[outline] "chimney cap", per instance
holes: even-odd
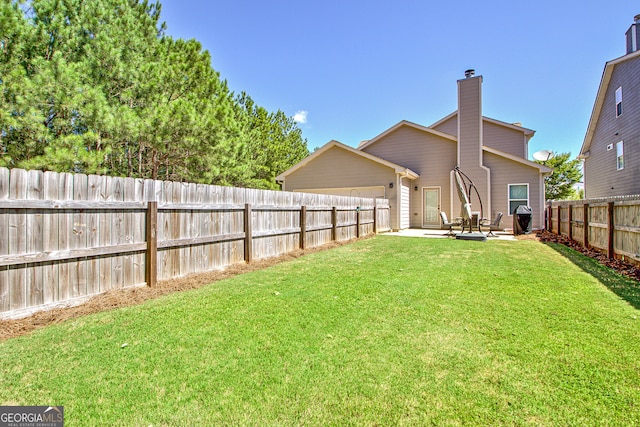
[[[473,69],[466,69],[464,73],[466,78],[469,78],[474,76],[475,74],[475,70]]]
[[[637,24],[638,23],[640,22],[640,14],[638,14],[634,16],[634,20]]]

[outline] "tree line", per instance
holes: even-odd
[[[0,166],[181,181],[260,188],[278,188],[274,177],[309,155],[307,143],[293,119],[281,111],[271,112],[257,105],[247,93],[234,94],[212,65],[210,55],[197,40],[174,39],[166,34],[166,24],[160,20],[161,3],[140,0],[3,0],[0,6]]]

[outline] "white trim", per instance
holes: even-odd
[[[510,187],[513,186],[522,186],[522,185],[526,186],[527,190],[527,201],[526,205],[530,207],[530,192],[529,183],[510,183],[508,184],[507,185],[507,215],[509,216],[513,216],[513,212],[511,210],[511,201],[524,200],[522,199],[512,199],[510,195]]]
[[[623,98],[622,86],[619,86],[615,91],[615,114],[616,118],[621,116],[623,112],[623,108],[622,104]],[[620,106],[620,108],[617,107]]]
[[[454,170],[450,171],[450,181],[449,186],[450,192],[449,196],[450,204],[449,208],[450,218],[454,218],[453,214],[454,212],[454,199],[458,201],[458,197],[456,193],[455,185],[456,185],[454,176],[455,172],[453,171]]]
[[[546,226],[545,220],[546,208],[545,210],[546,204],[546,188],[544,178],[541,174],[540,176],[539,187],[541,189],[539,197],[540,203],[539,208],[537,209],[539,229],[544,229]]]
[[[491,173],[491,169],[485,166],[481,166],[487,170],[487,200],[483,206],[483,214],[485,218],[479,218],[480,221],[486,218],[490,219],[491,219],[492,213],[492,187],[491,182],[492,178]]]
[[[396,230],[400,230],[402,223],[401,216],[402,218],[402,198],[401,183],[402,179],[401,179],[400,175],[396,174],[395,184],[394,187],[396,206],[395,208],[396,212]]]
[[[623,170],[624,168],[624,141],[620,141],[616,143],[616,169],[619,170]]]
[[[510,154],[487,146],[483,146],[483,150],[490,153],[500,156],[518,163],[532,167],[537,169],[543,174],[549,174],[553,172],[553,169],[547,166]]]

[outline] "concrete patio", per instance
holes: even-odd
[[[389,235],[409,237],[445,238],[449,238],[453,239],[456,237],[447,235],[447,230],[435,229],[419,229],[411,228],[397,231],[382,233],[385,235]],[[486,240],[517,240],[511,232],[494,232],[495,236],[488,236]],[[457,230],[453,230],[456,235],[461,233],[461,230]],[[488,233],[482,233],[486,235]]]

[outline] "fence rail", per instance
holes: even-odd
[[[640,262],[640,196],[627,196],[602,199],[561,201],[547,202],[547,230],[555,233],[564,235],[588,248],[595,248],[607,253],[609,258],[622,257],[635,262]]]
[[[335,241],[342,241],[390,229],[388,200],[382,200],[237,188],[174,182],[0,168],[0,317],[16,317],[40,309],[91,296],[112,289],[143,285],[152,286],[158,281],[221,268],[232,264],[276,256],[301,248],[309,248]]]

